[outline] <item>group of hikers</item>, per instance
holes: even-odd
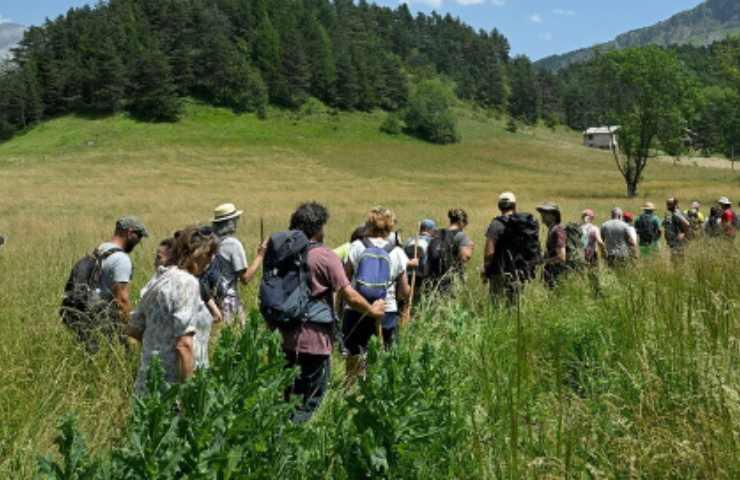
[[[399,326],[410,319],[412,308],[424,295],[453,296],[465,278],[466,265],[471,261],[475,244],[465,232],[469,215],[460,207],[448,211],[448,225],[440,229],[431,218],[420,221],[418,232],[403,242],[397,229],[397,217],[392,210],[380,206],[370,210],[365,221],[352,234],[348,242],[333,250],[324,245],[324,232],[330,217],[327,208],[313,201],[299,206],[291,215],[288,229],[262,240],[251,263],[236,233],[243,212],[230,203],[218,206],[209,224],[184,228],[158,244],[155,259],[155,273],[139,293],[139,301],[134,309],[131,300],[132,261],[129,255],[150,232],[135,216],[118,219],[112,238],[75,263],[68,279],[60,313],[64,322],[92,353],[98,350],[101,341],[119,341],[128,346],[132,338],[141,343],[141,359],[135,386],[136,395],[146,394],[146,374],[153,358],[158,357],[167,384],[182,383],[198,369],[207,368],[210,331],[215,322],[244,327],[246,316],[238,288],[253,281],[262,269],[258,306],[269,327],[280,332],[287,366],[299,369],[296,380],[284,397],[301,397],[292,419],[298,423],[310,419],[326,392],[334,344],[339,344],[346,361],[346,383],[348,387],[365,372],[365,357],[371,337],[376,336],[384,349],[392,348]],[[525,284],[535,279],[541,266],[546,286],[554,288],[564,273],[596,267],[603,258],[608,266],[618,268],[638,257],[655,254],[663,237],[675,258],[681,255],[689,241],[704,235],[734,239],[740,222],[728,198],[722,197],[704,220],[698,201],[683,213],[675,197],[668,200],[664,220],[657,218],[654,205],[647,202],[638,218],[616,207],[601,228],[595,226],[593,210],[582,211],[582,223],[563,225],[560,207],[548,202],[536,207],[547,230],[543,253],[540,246],[540,224],[531,214],[518,211],[516,195],[506,191],[498,197],[499,214],[487,228],[481,273],[495,303],[512,305]]]

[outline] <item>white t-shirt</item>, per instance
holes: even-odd
[[[248,268],[248,263],[245,251],[241,242],[236,238],[232,236],[226,236],[220,240],[217,257],[219,262],[222,286],[227,295],[238,296],[238,274]]]
[[[402,274],[406,273],[407,265],[409,260],[403,249],[396,247],[389,253],[390,261],[390,268],[392,283],[388,289],[385,301],[385,312],[398,312],[398,307],[396,297],[396,282]],[[361,240],[357,240],[351,244],[349,252],[349,262],[352,266],[354,273],[358,268],[360,259],[366,248]],[[380,238],[370,238],[369,241],[375,246],[382,249],[388,245],[388,240]],[[353,280],[353,286],[355,286],[354,279]]]

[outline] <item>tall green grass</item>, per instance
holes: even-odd
[[[306,426],[291,426],[285,405],[278,400],[281,387],[290,379],[282,368],[275,338],[268,335],[257,314],[241,337],[230,331],[222,337],[212,371],[179,390],[182,417],[166,417],[175,400],[150,399],[136,410],[111,454],[102,449],[92,456],[84,452],[69,463],[96,465],[97,478],[143,478],[144,459],[119,452],[153,452],[155,446],[163,447],[150,459],[157,464],[156,478],[229,478],[227,473],[255,478],[734,478],[740,477],[740,323],[740,253],[727,243],[700,245],[682,262],[671,264],[658,260],[619,272],[601,272],[601,295],[595,295],[588,280],[575,275],[553,292],[533,283],[516,306],[492,307],[481,286],[472,281],[454,300],[427,302],[390,353],[371,348],[368,375],[351,392],[341,390],[341,359],[335,358],[334,386],[316,418]],[[163,445],[160,437],[141,439],[142,423],[149,432],[179,432]],[[68,420],[63,438],[74,436]],[[159,468],[166,459],[168,471]]]

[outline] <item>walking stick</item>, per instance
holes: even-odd
[[[264,241],[264,221],[263,217],[260,217],[260,244],[261,246]]]
[[[414,270],[412,274],[412,278],[409,298],[407,303],[401,316],[401,326],[404,327],[410,322],[411,318],[411,312],[413,305],[414,298],[416,285],[418,266]],[[421,223],[419,223],[417,234],[414,245],[414,259],[418,258],[418,245],[419,235],[421,231]]]

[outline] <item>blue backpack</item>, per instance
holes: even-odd
[[[259,292],[260,310],[266,321],[272,326],[285,325],[306,322],[328,324],[334,321],[333,308],[325,302],[311,297],[310,276],[307,261],[309,251],[321,245],[311,243],[303,232],[296,230],[273,234],[269,240],[263,266],[263,274]]]
[[[358,264],[354,277],[356,289],[368,302],[372,303],[386,298],[387,290],[392,284],[390,252],[396,247],[390,242],[383,248],[378,247],[371,243],[369,239],[362,239],[365,249],[361,255]]]

